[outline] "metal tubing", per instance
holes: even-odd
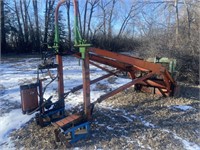
[[[150,77],[154,75],[153,73],[151,73],[147,74],[147,75],[137,79],[135,79],[132,81],[114,90],[108,93],[101,96],[97,100],[99,103],[105,99],[106,99],[124,90],[141,81],[143,81]]]
[[[58,72],[58,92],[59,102],[60,100],[62,104],[60,105],[63,105],[64,108],[64,90],[63,75],[63,65],[62,56],[60,55],[56,55],[56,59],[58,64],[58,70],[57,68]]]
[[[43,89],[42,85],[42,81],[40,80],[38,80],[39,84],[39,97],[40,101],[39,102],[40,112],[41,114],[44,113],[44,107],[41,107],[41,106],[43,103],[43,92],[42,87]]]
[[[159,82],[160,81],[147,80],[145,81],[146,85],[158,88],[161,88],[166,89],[166,87],[163,83],[163,81]]]
[[[117,68],[125,71],[130,71],[134,68],[132,68],[133,66],[129,64],[121,62],[117,61],[119,60],[115,60],[115,61],[110,59],[99,56],[92,54],[90,54],[90,60],[98,62],[103,64]]]
[[[56,60],[58,64],[58,69],[57,67],[58,75],[58,93],[59,101],[60,101],[62,102],[58,104],[62,105],[59,107],[64,107],[64,90],[63,75],[63,67],[62,56],[57,54],[56,56]],[[61,0],[56,7],[55,14],[55,39],[54,39],[56,52],[59,52],[58,45],[59,47],[59,40],[58,25],[58,14],[60,6],[65,2],[67,1],[65,0]]]
[[[91,61],[88,63],[92,64],[92,65],[97,67],[103,70],[104,71],[105,71],[114,75],[117,75],[111,70],[109,70]]]
[[[92,119],[91,112],[89,109],[90,103],[90,81],[89,66],[89,56],[87,48],[86,47],[85,54],[85,59],[81,60],[83,61],[82,65],[82,69],[83,83],[83,90],[84,106],[84,110],[85,114],[89,120]]]
[[[59,2],[56,7],[55,12],[55,32],[54,43],[54,47],[57,53],[59,52],[59,47],[58,49],[59,43],[59,35],[58,30],[59,32],[58,27],[58,14],[60,6],[65,2],[66,2],[66,0],[63,0],[59,1]]]
[[[100,77],[90,81],[90,85],[91,85],[97,82],[109,77],[113,75],[115,73],[110,73],[105,75],[104,75]],[[71,93],[72,92],[73,93],[83,88],[83,84],[82,84],[80,85],[79,85],[73,88],[73,89],[66,93],[65,94]],[[116,71],[115,74],[116,73],[120,71]]]
[[[103,100],[108,98],[126,89],[135,84],[135,83],[136,82],[132,81],[128,83],[110,92],[101,96],[99,96],[101,97],[96,100],[99,102],[99,103],[103,101]]]
[[[135,69],[132,65],[125,63],[120,62],[116,60],[115,61],[111,59],[102,57],[102,56],[95,55],[93,54],[89,54],[90,60],[92,60],[92,61],[100,63],[106,65],[116,68],[117,68],[124,71],[128,71],[135,70]],[[80,53],[75,53],[77,54],[74,54],[75,57],[80,58],[81,58],[81,57]]]

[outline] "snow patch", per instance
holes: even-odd
[[[0,118],[0,145],[1,145],[6,142],[9,142],[9,140],[7,136],[10,135],[8,134],[14,130],[18,129],[24,124],[30,120],[33,116],[34,115],[29,116],[27,115],[23,115],[21,111],[21,109],[17,109],[13,110],[9,113],[6,114],[1,117]]]
[[[113,130],[115,129],[109,126],[105,127],[109,130]]]
[[[133,122],[133,119],[130,118],[126,116],[122,115],[122,117],[123,117],[129,121],[129,122]]]
[[[194,143],[188,141],[177,135],[177,134],[170,131],[166,129],[163,129],[164,132],[165,130],[165,132],[173,134],[173,137],[176,139],[180,140],[182,143],[185,149],[190,150],[200,150],[200,146]]]
[[[106,125],[104,124],[97,124],[102,127]]]
[[[145,120],[141,117],[139,117],[140,120],[145,126],[154,128],[157,127],[153,124]]]
[[[190,110],[195,108],[191,107],[193,106],[181,105],[174,105],[176,106],[171,106],[172,109],[175,109],[173,108],[178,109],[184,111]]]

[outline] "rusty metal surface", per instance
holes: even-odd
[[[110,97],[126,89],[139,82],[143,80],[147,79],[155,74],[151,73],[150,73],[140,78],[134,80],[116,89],[108,93],[101,96],[99,96],[101,97],[97,99],[98,102],[102,102],[101,101]]]
[[[114,59],[120,62],[126,63],[128,64],[132,64],[133,66],[137,66],[137,67],[145,69],[152,72],[160,74],[160,72],[164,72],[166,70],[161,64],[157,64],[149,62],[126,55],[122,54],[120,54],[108,51],[97,48],[89,48],[90,52],[92,52],[101,56],[102,56]]]
[[[38,107],[38,97],[37,86],[36,84],[32,84],[30,85],[26,85],[20,86],[21,102],[22,106],[22,110],[24,113],[33,111],[35,109]]]
[[[92,118],[91,113],[90,109],[89,111],[90,101],[90,81],[89,66],[89,58],[88,49],[86,49],[85,54],[85,59],[81,60],[83,61],[82,65],[82,69],[83,85],[83,90],[84,106],[84,110],[85,114],[89,120]]]
[[[158,93],[162,93],[164,97],[169,95],[173,96],[174,91],[176,86],[175,82],[168,71],[160,64],[156,64],[148,62],[138,58],[112,52],[107,52],[109,51],[94,48],[90,48],[89,51],[89,55],[90,63],[102,69],[102,70],[106,70],[106,68],[100,66],[93,63],[95,62],[116,68],[119,70],[128,72],[130,77],[133,79],[137,78],[141,78],[144,74],[151,72],[154,73],[154,78],[146,80],[140,80],[139,84],[143,85],[148,87],[153,87],[158,88],[156,94]],[[137,77],[136,74],[137,72],[141,72],[141,76]],[[80,54],[75,54],[75,56],[80,58]]]
[[[115,75],[117,74],[113,72],[116,70],[110,70],[95,63],[91,61],[89,63],[94,66],[98,67],[98,68],[102,69],[102,70],[114,75]]]
[[[165,69],[162,65],[157,63],[157,64],[149,62],[146,61],[138,58],[126,55],[116,53],[104,50],[97,48],[91,48],[89,49],[90,53],[90,59],[97,62],[108,65],[109,66],[114,67],[120,70],[127,71],[132,79],[139,79],[143,77],[145,73],[154,73],[154,77],[151,79],[140,80],[140,84],[149,87],[155,87],[160,92],[155,92],[158,93],[162,93],[164,97],[169,95],[173,96],[174,91],[176,86],[175,82],[171,76],[168,70]],[[136,77],[136,72],[137,72],[140,71],[142,76]],[[159,79],[160,81],[156,80]]]
[[[62,104],[64,108],[64,90],[63,75],[63,65],[62,56],[60,55],[56,55],[57,65],[58,63],[58,70],[57,68],[58,72],[57,70],[58,74],[58,93],[59,99],[62,103],[61,106]]]
[[[110,70],[107,70],[106,67],[96,64],[95,62],[109,66],[117,69],[120,71],[127,71],[130,77],[133,81],[122,86],[113,91],[101,96],[98,100],[99,102],[109,97],[114,95],[123,90],[128,88],[134,84],[141,87],[140,90],[143,91],[165,96],[173,96],[176,85],[168,70],[165,69],[161,64],[157,64],[149,62],[146,61],[139,58],[134,57],[116,53],[96,48],[89,48],[89,63],[105,71],[110,72]],[[77,57],[80,58],[80,54],[78,53],[74,55]],[[140,75],[138,76],[137,74],[139,71]],[[85,109],[89,109],[89,107],[85,107]],[[85,84],[89,85],[87,82]],[[100,77],[99,80],[97,81],[100,81]]]
[[[81,118],[81,116],[79,115],[73,114],[73,115],[66,117],[56,122],[52,123],[55,127],[63,127],[67,125],[68,124],[72,123]]]

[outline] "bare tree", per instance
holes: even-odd
[[[112,0],[112,4],[109,16],[108,23],[108,38],[111,38],[112,36],[112,22],[114,9],[115,5],[117,2],[117,0]]]
[[[56,0],[46,0],[45,7],[45,25],[44,29],[45,27],[44,32],[44,38],[43,43],[46,44],[47,44],[48,29],[50,20],[50,15],[55,12],[53,12],[53,8],[55,1]],[[45,45],[45,48],[47,48],[47,45]]]
[[[1,48],[4,50],[6,47],[6,40],[5,27],[5,23],[4,19],[5,21],[4,10],[4,1],[3,0],[0,2],[1,6]]]
[[[80,11],[80,10],[79,6],[80,8],[78,1],[77,0],[78,12],[79,26],[79,31],[83,38],[83,36],[82,23]]]
[[[187,15],[187,19],[188,31],[187,32],[188,36],[188,40],[192,39],[190,37],[191,24],[190,13],[188,5],[186,2],[186,0],[182,0],[184,1],[184,5],[186,9]]]
[[[92,6],[90,6],[91,8],[90,9],[88,23],[87,29],[87,33],[86,37],[88,40],[89,36],[89,33],[91,29],[90,28],[91,24],[92,16],[94,12],[94,9],[98,6],[99,0],[92,0],[88,3]]]
[[[99,6],[102,12],[103,17],[102,15],[103,21],[102,19],[103,25],[103,34],[106,38],[107,32],[107,16],[108,12],[107,14],[107,9],[108,5],[113,1],[104,2],[103,0],[100,0]]]
[[[24,29],[25,43],[28,44],[29,38],[28,40],[29,36],[28,23],[28,6],[30,4],[30,0],[29,1],[27,5],[27,1],[25,0],[23,0],[24,14],[23,25],[24,23]],[[23,14],[22,6],[21,4],[21,8],[22,12],[21,13]],[[22,1],[21,2],[22,4]],[[26,46],[27,48],[27,45]]]
[[[72,46],[71,45],[71,30],[70,17],[70,0],[68,0],[66,1],[67,13],[67,18],[68,32],[68,39],[69,45],[68,43],[69,47],[70,51]]]
[[[139,8],[136,8],[137,4],[132,4],[130,9],[126,15],[123,20],[120,28],[117,36],[120,37],[123,33],[126,28],[127,25],[129,21],[133,18],[134,18],[134,16],[138,13],[133,13]]]
[[[87,13],[88,5],[88,0],[86,0],[85,3],[84,13],[83,26],[83,35],[82,33],[83,37],[84,38],[85,38],[86,26]]]
[[[36,42],[35,40],[36,44],[36,48],[39,49],[40,47],[40,43],[39,28],[38,13],[38,9],[37,2],[38,4],[37,0],[34,0],[32,1],[33,3],[34,14],[35,20],[36,34]]]
[[[18,1],[14,0],[14,8],[17,18],[18,25],[19,29],[18,35],[19,39],[19,45],[22,45],[24,42],[24,35],[23,34],[22,25],[20,20],[20,16],[19,9],[17,6],[17,2]]]
[[[176,47],[178,43],[179,33],[179,13],[178,4],[178,0],[175,0],[174,7],[175,5],[176,12],[175,10],[176,14],[176,35],[175,33],[176,41]]]

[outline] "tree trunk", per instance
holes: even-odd
[[[37,50],[35,49],[36,47],[36,43],[37,45],[36,41],[36,37],[34,31],[33,24],[31,20],[30,15],[28,14],[29,28],[29,34],[30,38],[29,42],[33,44],[30,44],[28,45],[29,47],[28,46],[29,50]]]
[[[40,49],[40,43],[39,28],[38,13],[37,0],[34,0],[32,1],[33,3],[34,14],[35,20],[36,32],[35,36],[36,34],[36,45],[35,43],[36,47],[35,47],[37,51]]]
[[[178,46],[179,42],[178,44],[179,34],[179,13],[178,4],[178,0],[175,0],[175,4],[174,4],[176,11],[176,36],[175,34],[176,40],[176,46]]]
[[[188,6],[189,5],[187,5],[185,0],[183,0],[184,2],[185,7],[187,12],[187,18],[188,30],[187,35],[188,33],[188,39],[190,42],[191,37],[190,36],[191,25],[190,16],[190,12]]]
[[[28,26],[28,10],[26,0],[23,0],[24,10],[24,29],[25,39],[26,47],[29,41],[29,38],[28,40],[29,36],[29,35],[28,31],[29,33]]]
[[[82,22],[81,24],[82,20],[81,22],[81,17],[79,9],[79,4],[77,0],[78,11],[78,15],[79,23],[79,30],[81,31],[79,31],[81,35],[81,37],[83,37],[82,26]]]
[[[50,17],[51,12],[52,13],[54,12],[52,12],[55,1],[56,0],[46,0],[45,13],[45,25],[44,38],[43,42],[44,46],[44,49],[47,50],[47,43],[48,29]]]
[[[71,43],[71,31],[70,18],[70,1],[67,1],[66,6],[67,4],[67,19],[68,23],[67,21],[68,27],[68,36],[69,46],[70,51],[72,46]]]
[[[19,9],[18,9],[16,0],[14,0],[15,10],[16,15],[17,17],[17,21],[19,29],[18,35],[19,41],[18,46],[19,44],[21,50],[23,47],[24,42],[24,38],[22,26],[20,19]]]
[[[100,0],[96,0],[92,3],[91,1],[90,5],[91,3],[91,7],[88,21],[88,25],[87,30],[86,39],[89,39],[90,26],[91,24],[92,17],[94,10],[94,9],[97,5],[99,1]]]
[[[86,26],[87,12],[88,4],[88,0],[86,0],[85,5],[84,15],[83,26],[83,40],[85,38],[85,34]]]
[[[5,28],[4,13],[4,2],[5,1],[1,0],[0,5],[1,3],[1,48],[2,52],[5,52],[6,50],[6,37]]]
[[[131,15],[133,11],[134,5],[132,5],[127,15],[123,21],[118,34],[118,37],[120,37],[123,33],[129,21],[133,16]]]
[[[116,2],[116,0],[113,0],[112,2],[112,6],[109,17],[108,24],[108,38],[111,38],[112,36],[112,23],[113,13]]]

